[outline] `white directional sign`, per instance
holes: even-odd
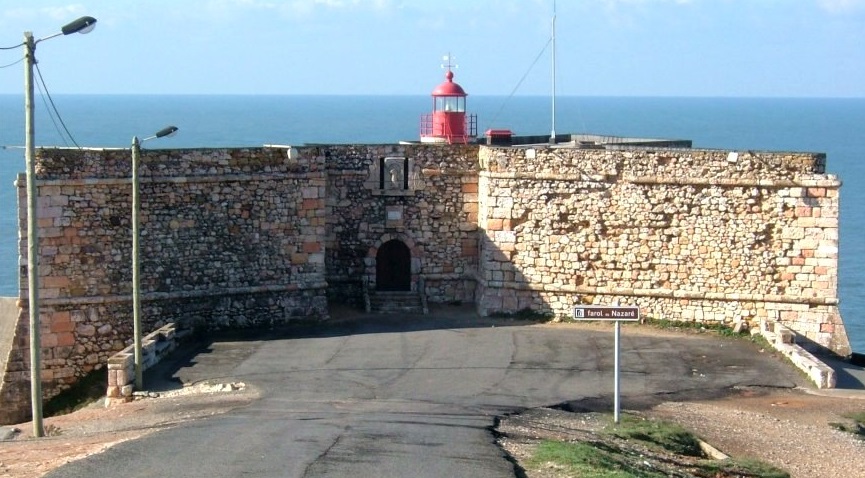
[[[586,321],[615,321],[614,339],[614,423],[620,423],[620,322],[625,321],[640,321],[640,311],[639,307],[633,306],[580,306],[574,307],[574,319]]]
[[[574,319],[579,320],[625,321],[640,321],[640,311],[639,307],[631,306],[576,306],[574,310]]]

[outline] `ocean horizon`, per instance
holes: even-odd
[[[860,157],[865,153],[865,137],[860,130],[865,121],[865,98],[568,97],[557,97],[555,132],[692,140],[694,148],[822,152],[827,154],[827,171],[842,179],[841,198],[839,282],[840,309],[855,352],[865,353],[865,295],[861,292],[865,283],[865,167]],[[50,99],[36,97],[36,146],[129,148],[132,136],[145,137],[170,124],[179,127],[177,136],[146,142],[144,148],[241,147],[269,144],[352,143],[389,143],[418,140],[420,116],[431,111],[433,101],[429,95],[374,96],[337,95],[53,95],[53,102],[60,114],[60,119],[50,117]],[[23,170],[24,114],[23,95],[0,95],[0,204],[0,296],[18,296],[17,192],[12,183]],[[511,129],[516,135],[548,134],[552,131],[551,99],[543,96],[470,96],[466,99],[469,113],[477,114],[479,134],[488,129]],[[75,141],[62,133],[65,124]]]

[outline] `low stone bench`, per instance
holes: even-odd
[[[107,398],[106,405],[114,401],[131,401],[133,396],[135,376],[134,357],[134,344],[128,346],[108,359],[108,381],[106,394]],[[176,330],[176,324],[170,323],[154,331],[142,338],[142,371],[146,370],[156,364],[177,347],[180,337]]]

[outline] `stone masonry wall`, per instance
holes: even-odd
[[[168,323],[214,329],[282,323],[297,318],[327,318],[327,298],[360,306],[363,288],[376,288],[378,252],[393,239],[409,250],[411,291],[423,286],[430,302],[476,302],[480,315],[524,310],[571,316],[574,304],[639,305],[645,316],[683,321],[756,322],[776,319],[818,345],[846,356],[851,350],[837,306],[839,180],[825,173],[825,156],[820,154],[712,151],[685,149],[584,149],[402,144],[398,145],[322,145],[238,149],[144,150],[142,157],[141,260],[144,334]],[[54,395],[90,371],[104,367],[109,357],[132,342],[130,150],[39,150],[38,154],[40,290],[43,379],[46,398]],[[21,421],[29,416],[29,376],[25,191],[23,179],[19,183],[21,280],[19,324],[0,388],[0,424]]]
[[[326,246],[328,293],[335,300],[359,305],[361,286],[375,288],[376,256],[379,247],[389,240],[396,239],[405,243],[412,252],[412,290],[417,290],[418,280],[423,278],[428,299],[433,302],[473,301],[478,250],[477,219],[477,146],[397,145],[346,145],[316,148],[316,154],[323,156],[327,167],[327,205],[328,233]],[[392,162],[399,168],[408,162],[408,171],[396,178],[395,184],[386,170]]]
[[[478,307],[482,314],[528,309],[570,317],[574,304],[639,305],[645,316],[675,320],[759,323],[759,319],[777,319],[811,341],[845,355],[851,351],[837,307],[838,202],[840,182],[833,176],[824,174],[825,156],[819,154],[707,151],[685,149],[647,150],[514,149],[485,147],[480,150],[479,219],[483,232]]]
[[[250,149],[144,150],[141,159],[141,279],[144,334],[171,321],[182,327],[197,326],[212,329],[279,323],[298,318],[328,317],[324,277],[325,179],[323,157],[289,159],[286,148],[258,148]],[[132,341],[131,211],[130,150],[91,150],[47,149],[38,151],[40,311],[43,367],[42,376],[46,398],[53,396],[90,371],[103,367],[109,357]],[[20,237],[22,259],[20,296],[23,303],[15,345],[0,393],[7,413],[29,413],[29,348],[27,320],[26,214],[24,181],[19,181]],[[25,408],[15,412],[5,405],[25,400]]]

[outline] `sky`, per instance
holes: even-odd
[[[24,31],[32,31],[37,40],[59,32],[63,25],[86,14],[99,20],[91,34],[55,37],[36,44],[39,69],[52,94],[248,94],[427,95],[443,78],[443,56],[450,55],[456,64],[455,79],[471,95],[549,95],[552,89],[552,27],[555,23],[556,95],[598,96],[809,97],[865,97],[865,0],[198,0],[95,0],[91,1],[9,0],[0,3],[0,48],[21,44]],[[0,94],[23,94],[23,49],[0,50]]]

